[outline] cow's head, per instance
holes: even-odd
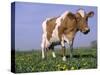
[[[76,14],[76,18],[77,22],[78,30],[85,34],[87,34],[90,30],[88,24],[88,18],[93,16],[95,14],[93,13],[95,12],[91,11],[88,13],[86,13],[83,9],[79,9],[77,13]]]

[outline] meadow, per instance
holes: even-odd
[[[67,62],[66,60],[66,62],[62,61],[62,59],[61,50],[55,50],[56,54],[56,58],[54,59],[51,54],[51,51],[48,51],[47,56],[47,58],[43,60],[42,58],[41,60],[41,50],[24,51],[16,51],[15,58],[15,60],[16,64],[15,62],[16,73],[20,73],[33,72],[41,72],[54,71],[58,71],[73,70],[88,69],[98,68],[97,67],[97,49],[93,48],[77,48],[79,49],[74,49],[73,52],[73,57],[74,58],[70,59],[69,54],[69,50],[66,51]]]

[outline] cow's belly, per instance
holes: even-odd
[[[59,39],[57,38],[54,39],[53,37],[50,41],[50,45],[57,46],[55,45],[60,45],[61,44]]]

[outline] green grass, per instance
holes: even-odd
[[[71,70],[86,69],[98,68],[97,67],[97,53],[96,49],[87,49],[83,48],[85,49],[74,49],[73,56],[73,57],[71,60],[69,57],[69,50],[66,51],[67,62],[66,60],[66,62],[62,61],[61,50],[55,50],[57,58],[56,56],[55,60],[53,57],[52,59],[51,51],[49,51],[46,59],[42,60],[41,57],[41,50],[37,51],[23,52],[24,51],[20,52],[16,51],[15,60],[16,64],[15,65],[16,69],[16,73],[29,72],[39,72],[52,71],[56,71]]]

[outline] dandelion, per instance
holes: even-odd
[[[83,65],[85,65],[83,66],[87,65],[87,63],[86,61]]]
[[[72,70],[76,69],[72,66],[71,69]]]
[[[57,67],[60,67],[60,64],[58,64]]]
[[[33,66],[32,71],[34,71],[34,67]]]

